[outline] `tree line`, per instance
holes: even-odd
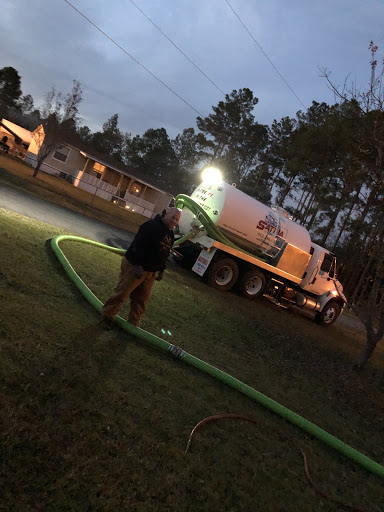
[[[322,77],[335,94],[335,104],[314,102],[306,111],[298,111],[294,117],[284,117],[268,126],[257,122],[254,114],[258,100],[249,88],[234,90],[215,106],[206,118],[197,117],[196,128],[186,128],[172,140],[164,128],[149,128],[142,136],[120,131],[117,112],[105,121],[101,130],[93,133],[88,126],[81,126],[78,107],[82,99],[81,85],[76,81],[71,93],[65,96],[52,89],[46,96],[45,105],[35,110],[31,95],[22,95],[20,77],[14,68],[0,68],[0,115],[31,129],[33,124],[48,123],[60,130],[75,131],[85,144],[110,157],[172,187],[175,192],[188,193],[200,182],[199,169],[208,164],[220,168],[227,182],[234,182],[239,189],[265,203],[273,202],[287,210],[292,218],[310,231],[312,240],[335,253],[344,267],[339,272],[345,292],[367,329],[367,347],[357,363],[358,368],[363,366],[384,334],[384,303],[383,299],[384,277],[384,94],[382,86],[382,72],[377,75],[376,46],[370,43],[371,67],[370,86],[365,90],[358,90],[355,84],[345,83],[342,91],[335,87],[327,70],[322,70]]]

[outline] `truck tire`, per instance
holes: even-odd
[[[239,271],[237,263],[233,259],[229,258],[223,258],[216,261],[214,261],[210,267],[208,267],[206,276],[208,285],[216,289],[223,291],[227,291],[231,289],[238,279]]]
[[[319,325],[328,326],[335,322],[339,315],[340,315],[341,309],[338,303],[334,301],[329,301],[321,312],[316,313],[315,320]]]
[[[248,299],[252,300],[262,295],[265,288],[266,280],[265,275],[261,271],[252,269],[244,273],[240,281],[239,286],[239,291],[242,296]]]

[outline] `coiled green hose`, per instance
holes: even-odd
[[[155,347],[160,349],[196,368],[208,374],[252,399],[270,410],[336,450],[377,476],[384,478],[384,466],[377,463],[329,433],[268,397],[228,374],[188,353],[177,346],[173,345],[158,337],[129,323],[117,315],[115,321],[123,330],[148,342]],[[90,304],[99,312],[102,307],[102,303],[91,291],[80,278],[71,265],[60,248],[59,243],[64,240],[69,240],[85,243],[103,248],[118,254],[124,254],[126,250],[114,248],[88,239],[75,236],[59,235],[52,239],[51,246],[59,261],[67,274]]]

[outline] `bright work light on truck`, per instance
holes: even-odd
[[[204,168],[202,175],[203,183],[208,186],[213,185],[217,185],[221,183],[222,181],[222,176],[221,172],[217,168],[209,167],[205,169]]]

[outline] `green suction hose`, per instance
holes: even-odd
[[[254,400],[270,410],[336,450],[377,476],[384,478],[384,467],[356,450],[329,433],[268,397],[235,378],[211,365],[184,351],[180,347],[173,345],[166,341],[129,323],[117,315],[115,321],[123,330],[148,342],[155,347],[169,353],[174,357],[182,360],[191,366],[204,372]],[[75,236],[61,235],[52,238],[51,247],[67,274],[90,304],[99,312],[102,307],[102,303],[91,291],[80,278],[71,265],[60,248],[59,243],[64,240],[69,240],[85,243],[103,248],[118,254],[124,254],[125,250],[113,248],[109,246],[87,239]]]

